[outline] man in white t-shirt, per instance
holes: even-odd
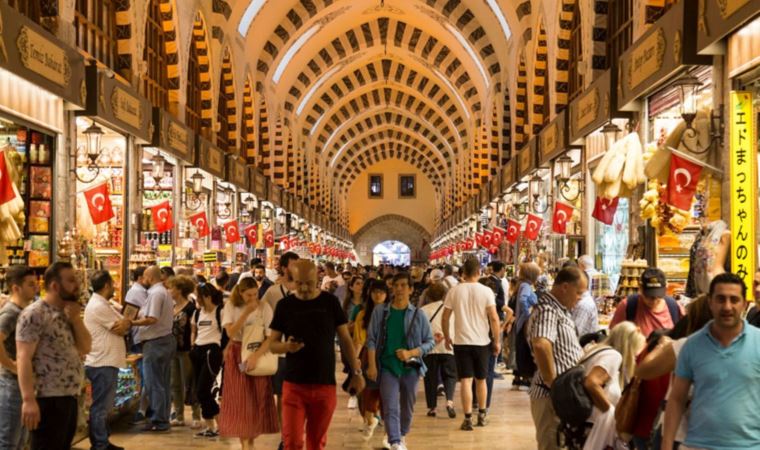
[[[321,286],[321,290],[326,291],[332,293],[340,286],[344,285],[345,281],[340,273],[336,272],[335,265],[331,262],[326,262],[324,266],[326,271],[325,275],[322,280]]]
[[[442,325],[447,349],[451,349],[453,345],[465,418],[461,429],[467,431],[473,430],[472,419],[472,379],[475,377],[478,406],[477,426],[487,425],[486,414],[487,390],[486,380],[488,373],[490,355],[498,355],[500,351],[500,341],[490,337],[499,335],[499,320],[493,291],[485,285],[478,283],[480,264],[476,258],[472,257],[466,260],[462,268],[462,282],[450,289],[444,302]],[[454,315],[455,332],[453,340],[450,333],[449,320],[452,314]]]

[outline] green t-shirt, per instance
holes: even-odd
[[[381,367],[397,376],[401,376],[410,372],[414,369],[404,367],[403,363],[396,355],[396,350],[401,349],[406,349],[404,321],[406,309],[400,310],[390,307],[387,322],[385,345],[383,351],[381,358]]]
[[[351,309],[350,307],[348,321],[350,322],[354,322],[358,314],[363,308],[363,304],[352,304]]]

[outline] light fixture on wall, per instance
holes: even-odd
[[[266,202],[261,209],[261,214],[260,221],[264,229],[268,229],[271,228],[272,222],[272,217],[273,211],[271,205]]]
[[[185,207],[192,211],[199,209],[204,202],[203,195],[203,176],[197,169],[196,172],[190,177],[191,183],[189,190],[185,188]]]
[[[618,136],[621,130],[616,124],[611,121],[603,126],[602,131],[605,141],[606,150],[609,151],[618,139]]]
[[[92,177],[85,177],[80,175],[78,170],[74,168],[75,176],[80,182],[89,183],[96,179],[100,172],[100,168],[97,162],[101,155],[101,146],[102,136],[105,134],[101,128],[93,121],[92,121],[91,125],[82,132],[85,139],[85,147],[87,162],[86,170]]]
[[[723,105],[720,105],[717,112],[711,112],[710,117],[710,128],[709,135],[710,139],[706,146],[700,147],[698,132],[693,126],[694,121],[697,117],[699,93],[700,89],[703,85],[699,79],[689,74],[687,74],[674,82],[672,85],[678,89],[680,103],[679,108],[681,116],[686,124],[686,128],[681,136],[680,142],[689,152],[697,154],[703,154],[710,150],[715,142],[722,146],[723,140],[724,119],[723,112]],[[696,142],[693,146],[688,141]]]
[[[155,182],[156,188],[159,188],[160,183],[163,178],[165,174],[165,160],[160,153],[156,153],[151,159],[152,168],[151,169],[151,175]]]
[[[549,201],[543,202],[543,207],[540,198],[544,192],[544,181],[540,175],[537,173],[529,180],[529,199],[532,199],[530,206],[533,213],[541,214],[547,211],[549,206]]]
[[[221,219],[228,219],[232,214],[232,197],[234,194],[233,190],[217,184],[217,200],[216,204],[217,210],[217,217]]]
[[[572,158],[565,154],[555,160],[555,166],[557,175],[556,178],[558,185],[558,189],[557,190],[560,197],[569,202],[574,202],[579,198],[583,191],[583,181],[579,179],[574,181],[577,185],[577,189],[573,189],[570,172],[573,162]]]
[[[509,206],[509,211],[512,217],[519,220],[523,219],[527,214],[529,207],[529,201],[520,202],[520,192],[515,185],[507,192],[506,197],[508,198],[507,202]]]

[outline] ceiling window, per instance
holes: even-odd
[[[368,195],[370,199],[371,198],[379,199],[383,197],[383,176],[380,174],[370,174],[369,177]]]
[[[416,198],[416,176],[412,174],[410,175],[399,175],[399,198]]]

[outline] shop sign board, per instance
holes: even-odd
[[[490,182],[482,185],[481,184],[481,188],[479,192],[479,196],[478,209],[484,208],[491,202],[490,187]]]
[[[230,156],[227,165],[227,180],[234,184],[240,189],[245,191],[249,191],[249,174],[248,167],[244,159],[234,156]]]
[[[490,185],[490,190],[491,200],[498,196],[502,195],[503,188],[501,182],[502,177],[500,172],[493,176]]]
[[[511,188],[515,181],[515,159],[512,159],[502,166],[501,175],[501,190],[505,190]]]
[[[554,120],[540,131],[539,137],[540,143],[539,147],[540,151],[539,164],[543,164],[550,161],[567,149],[567,124],[565,111],[558,113]]]
[[[134,136],[142,144],[152,144],[155,132],[154,115],[150,102],[130,86],[110,76],[103,70],[93,64],[86,67],[85,71],[86,75],[87,96],[84,110],[76,111],[76,115],[83,115],[97,117],[122,132]]]
[[[537,141],[536,137],[532,137],[529,141],[518,153],[518,180],[529,174],[536,166],[535,162],[537,150]]]
[[[756,268],[755,252],[756,244],[755,222],[758,197],[757,182],[757,141],[754,135],[755,123],[752,91],[731,91],[730,96],[730,163],[731,255],[731,271],[743,279],[747,288],[747,298],[753,300],[753,279]]]
[[[0,2],[0,67],[48,91],[81,108],[85,106],[88,94],[85,79],[85,65],[83,56],[74,49],[59,40],[43,28],[18,12],[5,2]]]
[[[193,151],[194,135],[193,131],[180,122],[171,114],[157,107],[153,109],[153,133],[151,145],[166,151],[186,162],[191,164],[195,164]]]
[[[198,165],[205,171],[220,179],[225,179],[225,164],[226,160],[224,151],[203,137],[197,136]]]
[[[760,7],[757,0],[699,0],[697,24],[697,51],[701,54],[725,54],[725,46],[716,44],[731,33],[760,15]]]
[[[685,65],[711,65],[712,57],[696,55],[696,35],[693,31],[697,22],[697,9],[692,7],[690,2],[677,2],[635,42],[633,46],[622,55],[619,63],[617,109],[624,110],[636,109],[635,100],[652,92],[674,75]]]
[[[267,179],[262,172],[255,168],[251,170],[252,182],[252,191],[259,201],[262,201],[268,198],[267,185]]]

